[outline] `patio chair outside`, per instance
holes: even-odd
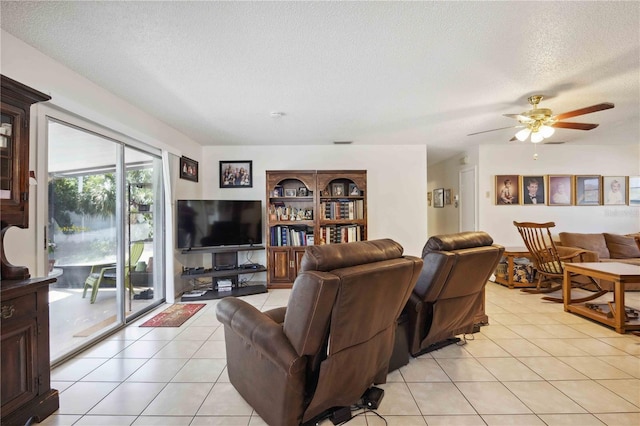
[[[116,284],[116,263],[109,263],[107,264],[97,264],[92,266],[90,273],[84,283],[83,298],[85,298],[88,288],[91,288],[91,294],[90,303],[93,304],[96,300],[99,287],[103,284]],[[144,245],[141,241],[131,244],[129,259],[125,261],[125,285],[133,294],[133,287],[130,278],[130,266],[135,267],[144,249]]]

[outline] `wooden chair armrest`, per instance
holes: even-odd
[[[567,260],[575,262],[599,262],[599,257],[597,252],[592,251],[575,247],[561,246],[557,247],[558,253],[561,260],[565,261]]]

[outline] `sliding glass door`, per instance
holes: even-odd
[[[50,275],[57,276],[57,282],[50,289],[51,360],[61,359],[118,327],[164,300],[163,271],[156,265],[162,265],[164,257],[163,238],[162,165],[160,156],[139,146],[130,146],[116,139],[66,123],[49,118],[47,123],[48,145],[48,212],[47,241],[50,269]]]

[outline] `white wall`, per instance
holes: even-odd
[[[4,30],[0,30],[0,73],[53,97],[48,103],[83,118],[96,124],[152,146],[177,155],[184,155],[200,161],[201,147],[187,136],[118,97],[11,35]],[[46,208],[46,203],[38,207],[38,200],[46,199],[39,191],[46,192],[46,184],[30,188],[30,228],[25,230],[13,227],[7,232],[4,245],[8,259],[12,264],[28,266],[33,277],[40,265],[36,265],[36,252],[43,249],[36,236],[36,209]],[[38,171],[36,122],[36,108],[31,108],[30,169]],[[182,192],[189,195],[200,196],[200,185],[185,181],[178,181],[173,196]],[[34,192],[38,190],[38,198]]]
[[[426,240],[426,146],[360,146],[356,145],[340,146],[328,145],[324,146],[254,146],[234,147],[228,146],[204,147],[202,164],[203,198],[262,200],[264,205],[266,191],[265,170],[339,170],[346,169],[367,170],[367,181],[368,239],[391,238],[403,245],[406,254],[419,255]],[[219,188],[219,161],[234,161],[253,160],[253,187],[240,189]]]
[[[640,206],[591,206],[495,205],[495,175],[542,175],[555,174],[621,176],[640,176],[640,145],[608,146],[573,146],[569,143],[562,145],[542,145],[537,147],[538,159],[533,159],[533,147],[531,143],[519,145],[480,145],[479,157],[479,228],[489,233],[497,243],[508,246],[522,246],[522,241],[512,221],[556,222],[554,235],[560,232],[590,232],[631,233],[640,231]]]

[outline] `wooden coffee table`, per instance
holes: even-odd
[[[624,333],[631,330],[640,330],[640,320],[637,316],[638,309],[625,307],[625,283],[640,283],[640,266],[617,262],[584,262],[582,263],[565,263],[564,268],[563,292],[564,310],[589,318],[612,327],[619,333]],[[571,303],[571,283],[570,276],[571,272],[599,279],[614,281],[613,302],[599,304],[591,303]]]

